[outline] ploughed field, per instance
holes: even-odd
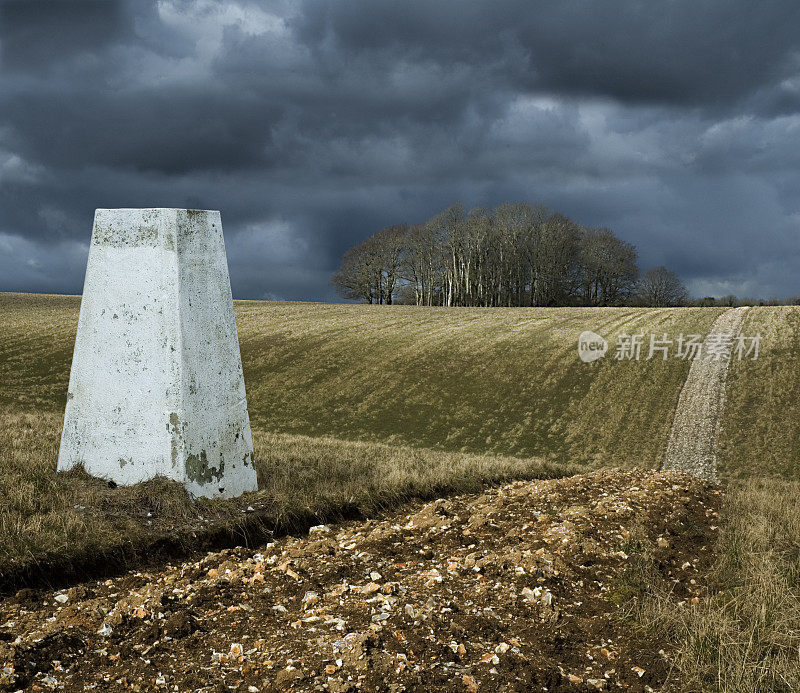
[[[7,662],[1,679],[9,690],[34,686],[80,691],[89,683],[102,690],[176,690],[497,691],[683,690],[673,662],[675,644],[661,635],[639,633],[629,607],[642,588],[645,550],[658,565],[652,587],[666,587],[686,605],[708,598],[703,582],[710,568],[719,519],[720,491],[684,472],[599,472],[552,481],[514,482],[476,494],[461,494],[425,503],[416,502],[377,519],[314,527],[307,538],[285,537],[258,547],[211,552],[202,558],[58,590],[24,590],[0,605],[0,660]]]

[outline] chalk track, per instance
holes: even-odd
[[[686,380],[680,394],[662,465],[663,470],[683,470],[697,475],[704,479],[712,481],[716,480],[716,447],[720,416],[724,407],[726,383],[729,359],[715,357],[714,353],[703,350],[701,356],[693,360]],[[725,312],[715,320],[706,339],[707,344],[711,335],[737,335],[741,329],[748,307],[739,307]]]

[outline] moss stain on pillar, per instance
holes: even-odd
[[[213,482],[218,482],[224,477],[225,465],[224,460],[220,460],[220,466],[216,468],[210,465],[207,458],[206,451],[202,450],[199,456],[194,454],[187,455],[186,460],[186,473],[189,480],[201,485],[210,484]]]

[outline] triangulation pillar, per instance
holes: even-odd
[[[193,495],[232,497],[257,488],[251,433],[220,215],[217,211],[173,209],[96,209],[69,386],[58,468],[63,471],[81,463],[88,473],[126,486],[160,475],[183,483]]]

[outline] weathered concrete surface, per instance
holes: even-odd
[[[181,482],[195,495],[231,497],[257,488],[251,433],[220,216],[216,211],[168,209],[96,210],[70,379],[58,468],[63,471],[81,463],[90,474],[127,485],[161,475]]]
[[[662,463],[662,470],[681,470],[693,473],[709,481],[716,481],[716,447],[720,416],[724,407],[727,373],[730,359],[717,359],[703,349],[700,356],[692,361],[688,375],[680,394],[666,450]],[[726,311],[715,320],[709,334],[728,334],[737,335],[743,323],[747,308],[743,307]]]

